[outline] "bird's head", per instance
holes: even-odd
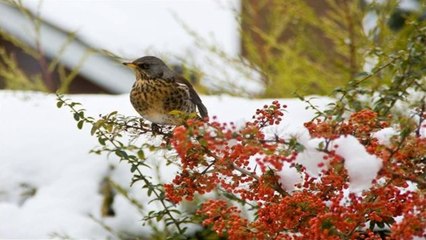
[[[156,57],[152,56],[147,56],[136,59],[132,62],[126,62],[122,64],[126,65],[134,70],[138,78],[145,79],[149,79],[166,78],[171,77],[174,75],[173,71],[169,69],[165,63],[160,59]]]

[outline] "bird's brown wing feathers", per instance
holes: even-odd
[[[177,83],[181,83],[186,85],[188,87],[191,100],[197,107],[202,118],[208,117],[208,113],[207,109],[202,102],[201,98],[199,96],[196,92],[191,84],[184,78],[180,76],[176,76],[174,79]]]

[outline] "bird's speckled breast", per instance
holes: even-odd
[[[152,122],[162,124],[177,124],[178,120],[174,116],[170,115],[170,111],[177,110],[187,113],[195,112],[195,105],[190,100],[188,91],[178,84],[160,79],[155,80],[137,80],[133,86],[130,95],[131,102],[136,111],[146,119]]]

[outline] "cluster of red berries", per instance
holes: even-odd
[[[344,165],[345,159],[335,153],[336,146],[328,146],[324,153],[327,165],[318,178],[307,174],[305,168],[294,163],[298,152],[282,139],[267,139],[262,128],[281,123],[285,107],[276,101],[257,110],[252,121],[247,123],[240,130],[233,124],[218,123],[215,119],[208,123],[196,120],[188,120],[187,124],[175,128],[171,142],[179,157],[182,170],[170,184],[165,184],[166,198],[173,203],[180,203],[183,199],[192,200],[196,194],[204,194],[218,188],[242,202],[248,203],[251,207],[249,211],[258,217],[253,218],[241,215],[241,209],[225,199],[206,200],[196,214],[202,217],[203,225],[230,239],[378,239],[382,237],[375,231],[377,227],[389,226],[390,232],[389,239],[410,239],[414,236],[425,237],[426,231],[425,169],[426,139],[413,133],[397,136],[388,147],[379,143],[373,133],[390,126],[392,115],[385,121],[379,119],[373,110],[364,110],[354,113],[346,120],[338,120],[331,117],[321,120],[315,120],[304,124],[313,138],[320,137],[330,141],[344,135],[353,135],[363,144],[369,153],[375,155],[383,160],[383,167],[370,189],[360,194],[348,194],[349,177]],[[303,173],[304,179],[291,194],[284,191],[280,184],[278,173],[286,161]],[[414,189],[408,189],[409,183],[417,184]],[[399,222],[395,221],[396,217],[403,217]],[[254,160],[257,164],[257,168],[252,166]]]

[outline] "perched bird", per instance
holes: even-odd
[[[177,125],[182,124],[182,120],[175,112],[177,111],[186,114],[197,113],[197,108],[201,118],[208,117],[208,112],[201,99],[192,86],[187,80],[170,69],[163,61],[156,57],[152,56],[146,56],[135,60],[135,61],[123,64],[133,69],[136,75],[136,81],[133,86],[130,95],[130,100],[133,106],[141,116],[155,124]]]

